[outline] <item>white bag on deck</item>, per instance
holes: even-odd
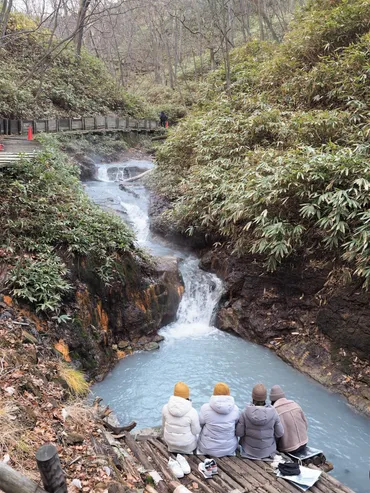
[[[317,482],[322,472],[323,471],[308,468],[300,465],[300,474],[295,476],[285,476],[281,474],[279,470],[277,472],[277,476],[289,481],[295,484],[299,488],[304,491],[306,491]]]

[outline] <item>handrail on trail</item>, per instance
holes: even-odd
[[[5,135],[26,135],[31,126],[33,134],[44,132],[48,133],[65,132],[82,132],[86,133],[91,132],[124,131],[153,132],[159,128],[159,122],[151,119],[136,119],[129,117],[120,117],[113,115],[107,116],[91,116],[76,118],[58,118],[36,119],[32,120],[28,119],[20,119],[16,120],[10,119],[0,119],[0,134]]]

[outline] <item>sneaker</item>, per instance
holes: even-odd
[[[179,464],[184,474],[190,474],[191,470],[190,466],[185,457],[177,453],[176,460]]]
[[[211,470],[212,474],[213,475],[218,474],[217,464],[215,460],[213,459],[207,459],[204,461],[205,467],[206,469]]]
[[[202,461],[198,466],[198,469],[204,477],[204,478],[208,479],[212,478],[212,473],[211,469],[206,469],[205,465]]]
[[[170,458],[168,462],[168,465],[175,477],[179,479],[184,477],[184,473],[179,463],[176,459]]]

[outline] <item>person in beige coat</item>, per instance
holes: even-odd
[[[276,385],[271,388],[270,395],[271,404],[273,405],[279,416],[284,429],[284,434],[280,439],[278,443],[278,450],[281,452],[297,453],[304,449],[307,444],[308,440],[307,430],[308,426],[306,418],[300,406],[295,402],[285,398],[285,394],[279,385]]]

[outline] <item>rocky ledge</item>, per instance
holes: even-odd
[[[220,302],[216,322],[217,327],[223,330],[233,332],[244,338],[271,348],[283,359],[299,370],[335,391],[340,392],[348,398],[349,402],[362,412],[370,416],[370,293],[362,289],[359,283],[344,284],[335,279],[328,283],[328,275],[333,269],[333,265],[315,260],[298,261],[294,264],[286,265],[275,274],[267,274],[256,257],[235,258],[224,252],[209,251],[202,257],[201,266],[204,270],[213,271],[225,281],[225,292]]]

